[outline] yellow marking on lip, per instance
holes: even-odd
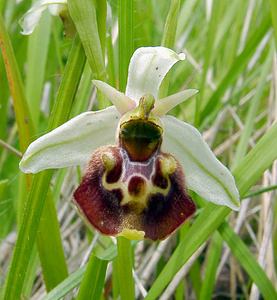
[[[133,229],[129,229],[125,228],[116,236],[122,236],[128,239],[133,240],[143,240],[145,235],[145,233],[144,231],[140,231]]]
[[[165,157],[161,158],[161,171],[163,175],[163,176],[167,177],[168,175],[172,174],[176,171],[177,167],[177,165],[175,159],[171,156],[167,157]]]
[[[115,167],[116,161],[112,153],[108,152],[106,152],[102,154],[102,157],[101,157],[106,171],[110,171]]]
[[[167,196],[170,190],[171,186],[171,182],[169,176],[175,172],[177,167],[177,163],[173,157],[161,157],[160,159],[162,176],[167,180],[167,188],[162,188],[152,183],[152,177],[156,173],[154,172],[149,180],[141,174],[133,174],[133,176],[139,176],[143,178],[145,182],[143,189],[140,194],[130,194],[128,187],[132,176],[126,181],[121,180],[124,178],[124,170],[122,170],[122,173],[118,181],[111,183],[107,183],[107,178],[108,172],[112,170],[112,167],[115,167],[115,161],[113,155],[109,153],[105,153],[102,157],[102,161],[106,168],[102,177],[102,186],[108,191],[120,189],[122,193],[122,199],[120,203],[121,206],[128,204],[132,205],[137,208],[135,209],[139,212],[143,211],[148,205],[149,196],[155,194],[161,194],[165,197]]]
[[[120,179],[115,183],[107,183],[106,179],[106,175],[105,172],[102,178],[102,184],[104,188],[108,191],[111,191],[116,189],[120,189],[122,193],[123,197],[120,203],[121,206],[128,204],[139,204],[140,211],[147,207],[148,203],[149,195],[154,194],[162,194],[163,196],[167,196],[169,191],[171,187],[171,183],[168,176],[166,177],[168,184],[167,182],[167,187],[168,188],[164,189],[152,184],[151,180],[144,178],[146,181],[145,191],[143,194],[135,195],[131,195],[128,190],[128,186],[129,180],[128,181],[123,183]]]

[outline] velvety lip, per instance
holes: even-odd
[[[99,149],[94,152],[88,166],[87,171],[80,185],[74,193],[75,200],[80,210],[87,220],[98,230],[102,233],[108,235],[116,235],[127,229],[141,231],[145,232],[145,237],[154,240],[159,240],[165,238],[179,227],[183,222],[193,214],[196,208],[190,197],[187,194],[184,185],[184,176],[181,168],[176,160],[176,169],[166,177],[164,173],[161,165],[164,159],[173,159],[171,155],[162,153],[157,153],[149,160],[145,162],[131,162],[125,150],[117,146],[107,146]],[[113,168],[107,172],[102,157],[107,154],[114,159]]]

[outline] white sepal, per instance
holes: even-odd
[[[64,9],[65,9],[65,5],[67,4],[67,0],[43,0],[36,2],[24,15],[19,22],[22,28],[22,34],[27,35],[31,34],[39,22],[39,21],[44,10],[48,9],[49,8],[51,14],[55,15],[59,15],[60,12]]]
[[[180,60],[184,60],[186,55],[182,53],[178,55],[173,50],[163,47],[141,47],[136,50],[133,55],[130,61],[128,73],[128,77],[126,91],[126,95],[138,103],[139,99],[143,96],[147,94],[153,95],[155,99],[158,99],[158,93],[160,85],[164,77],[174,64]]]
[[[217,159],[196,128],[171,116],[165,116],[161,118],[164,124],[164,135],[162,147],[162,151],[170,153],[175,156],[182,166],[184,171],[186,184],[188,188],[194,191],[206,200],[214,203],[218,205],[224,205],[229,207],[234,210],[238,210],[240,204],[238,191],[236,187],[234,178],[228,169]]]
[[[77,116],[50,132],[42,136],[32,143],[30,145],[24,155],[20,163],[20,169],[26,173],[36,173],[45,169],[60,168],[85,164],[88,162],[91,155],[94,150],[103,145],[114,144],[115,142],[115,134],[120,115],[114,106],[95,112],[86,112]]]
[[[98,80],[93,80],[93,84],[112,102],[120,113],[123,114],[132,109],[136,107],[136,102],[131,99],[124,94],[108,84],[102,81]]]
[[[194,89],[187,89],[164,98],[160,99],[161,100],[156,100],[154,110],[153,108],[153,113],[159,116],[162,116],[181,103],[198,93],[198,90]]]

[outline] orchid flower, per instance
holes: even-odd
[[[160,47],[144,47],[136,50],[131,59],[129,67],[127,85],[125,95],[103,81],[93,80],[94,85],[115,105],[99,111],[83,113],[36,140],[29,146],[20,163],[20,169],[27,173],[36,173],[45,169],[60,168],[87,164],[85,174],[79,186],[74,193],[74,200],[85,219],[103,234],[117,236],[121,235],[131,239],[139,239],[146,238],[154,240],[164,239],[174,231],[195,212],[196,208],[186,189],[194,191],[203,198],[218,205],[225,205],[236,211],[239,207],[239,196],[234,179],[229,170],[219,162],[196,128],[175,118],[165,114],[172,108],[197,93],[196,89],[185,90],[162,99],[158,99],[158,91],[163,78],[175,63],[185,58],[184,54],[177,54],[168,48]]]
[[[20,24],[23,30],[21,33],[25,35],[28,35],[32,33],[39,22],[42,14],[47,8],[53,16],[58,16],[63,14],[67,9],[67,0],[40,0],[35,3],[24,15],[20,20]]]

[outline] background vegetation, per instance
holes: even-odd
[[[69,15],[62,16],[65,23],[45,12],[33,35],[23,37],[18,21],[33,3],[29,0],[17,1],[0,0],[0,45],[2,52],[0,62],[0,299],[59,299],[64,297],[80,299],[216,299],[276,299],[277,241],[276,205],[277,165],[277,126],[275,122],[277,111],[277,73],[276,52],[277,30],[277,1],[255,0],[185,0],[157,1],[145,0],[68,0]],[[81,169],[72,168],[56,171],[46,171],[31,177],[20,173],[18,166],[21,155],[32,140],[83,111],[100,109],[110,104],[101,95],[97,97],[91,82],[92,78],[102,79],[124,91],[130,55],[137,47],[163,45],[187,54],[187,60],[176,65],[166,79],[161,89],[161,95],[171,94],[184,88],[196,88],[200,90],[199,95],[172,111],[175,116],[197,126],[220,160],[233,171],[242,199],[241,210],[235,213],[226,208],[208,204],[194,194],[199,209],[194,218],[171,237],[159,243],[144,241],[131,243],[123,238],[117,240],[101,236],[87,227],[77,213],[71,202],[73,192],[81,178]]]

